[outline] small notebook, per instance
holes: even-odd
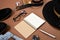
[[[15,29],[22,35],[26,38],[28,38],[36,29],[37,31],[37,27],[38,29],[44,22],[45,24],[45,20],[44,20],[35,14],[33,13],[32,13],[25,18],[24,19],[24,20],[19,23],[15,26]]]

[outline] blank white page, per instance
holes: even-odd
[[[46,20],[44,20],[35,14],[33,13],[32,13],[29,15],[25,18],[24,17],[24,21],[30,25],[34,28],[36,29],[40,27],[45,21]]]

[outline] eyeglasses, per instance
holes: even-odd
[[[25,16],[27,14],[25,10],[22,10],[20,14],[14,18],[13,19],[15,23],[17,20],[17,19],[20,20],[18,18],[22,16]]]

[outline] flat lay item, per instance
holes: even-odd
[[[42,4],[43,6],[44,1],[42,0],[32,0],[31,3],[34,4]],[[35,5],[38,6],[40,5]]]
[[[17,19],[22,16],[27,14],[25,10],[22,10],[20,14],[16,17],[13,18],[14,22],[19,21]]]
[[[0,34],[4,34],[7,30],[8,32],[8,27],[9,27],[6,23],[2,22],[0,22]]]
[[[24,5],[26,4],[30,4],[28,3],[31,2],[31,0],[22,0]]]
[[[34,29],[29,25],[25,22],[23,21],[21,22],[15,26],[15,28],[20,34],[24,36],[24,38],[27,38],[36,30]]]
[[[20,2],[16,2],[16,8],[20,6],[21,3]]]
[[[54,27],[58,29],[60,29],[60,6],[59,2],[55,1],[57,2],[53,1],[48,2],[44,7],[43,10],[43,15],[48,23],[52,25]]]
[[[42,6],[44,2],[42,1],[44,0],[40,0],[38,4],[38,2],[36,3],[32,1],[30,1],[28,0],[28,4],[24,4],[20,6],[15,7],[17,8],[15,9],[18,10],[24,9],[29,7],[36,6],[34,7]]]
[[[10,40],[8,39],[13,38],[13,40],[23,40],[23,39],[18,37],[18,36],[15,35],[10,32],[6,32],[3,36],[1,33],[0,38],[0,40]]]
[[[33,13],[30,14],[30,15],[25,18],[24,17],[24,21],[35,29],[39,28],[45,21],[46,20],[44,20],[35,14]]]
[[[39,36],[33,35],[33,36],[32,40],[40,40]]]
[[[37,30],[39,27],[40,26],[45,22],[45,20],[38,18],[37,17],[35,14],[31,13],[30,15],[25,18],[24,17],[24,21],[35,29]],[[57,38],[55,36],[47,32],[46,33],[45,31],[41,29],[39,30],[40,32],[44,31],[43,34],[44,33],[50,36],[53,38]],[[37,19],[37,20],[36,21],[36,19]],[[41,31],[41,30],[42,30],[43,31]],[[47,33],[48,33],[49,34],[47,34]]]
[[[20,2],[16,2],[16,6],[19,6]]]
[[[43,0],[32,0],[33,3],[40,3],[41,2],[42,4]]]
[[[16,8],[17,11],[20,10],[27,8],[34,6],[40,6],[44,3],[38,4],[39,3],[35,4],[29,4],[18,6]]]
[[[25,18],[24,19],[24,20],[19,23],[15,26],[15,29],[22,35],[26,38],[27,38],[34,32],[44,23],[45,23],[45,20],[44,20],[35,14],[33,13],[32,13]]]
[[[0,21],[2,21],[8,19],[10,17],[12,13],[12,9],[8,8],[3,8],[5,9],[0,9]]]
[[[56,36],[45,31],[41,29],[39,29],[39,31],[51,37],[52,38],[56,39]]]

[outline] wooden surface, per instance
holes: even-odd
[[[13,11],[11,17],[4,21],[3,22],[7,23],[11,28],[9,31],[18,36],[24,39],[25,40],[32,40],[32,36],[34,35],[38,35],[40,38],[40,40],[60,40],[60,30],[59,30],[55,28],[49,24],[48,24],[47,20],[46,23],[43,25],[31,35],[26,39],[18,32],[14,29],[15,25],[22,21],[25,17],[22,16],[19,21],[14,22],[13,19],[15,17],[19,14],[21,10],[17,11],[15,11],[16,5],[15,3],[18,2],[22,3],[20,5],[24,4],[22,2],[22,0],[0,0],[0,9],[2,9],[8,7],[12,9]],[[32,7],[24,9],[24,11],[25,9],[28,14],[26,16],[30,13],[33,12],[40,16],[40,17],[44,19],[42,11],[45,4],[51,0],[44,0],[44,5],[42,6],[36,7]],[[54,39],[40,32],[39,29],[41,29],[47,31],[47,32],[52,34],[56,36],[56,39]]]

